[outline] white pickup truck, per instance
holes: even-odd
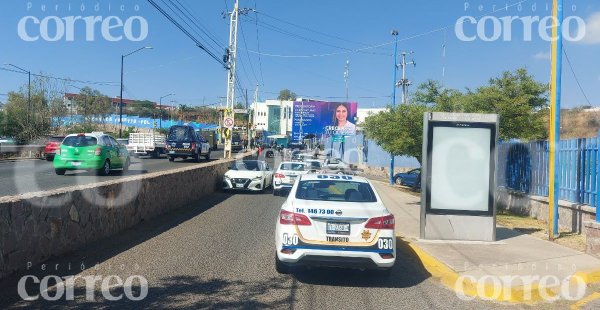
[[[158,158],[161,154],[165,154],[166,152],[165,148],[166,144],[166,136],[161,134],[155,133],[130,133],[127,148],[130,153],[137,157],[141,155],[149,155],[153,158]]]

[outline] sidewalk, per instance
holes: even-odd
[[[497,227],[497,242],[491,242],[420,240],[420,197],[402,191],[388,184],[381,177],[371,177],[373,183],[387,208],[395,215],[397,233],[400,238],[399,247],[405,245],[410,247],[419,257],[425,268],[435,277],[440,279],[443,284],[460,293],[469,296],[513,302],[537,302],[552,299],[566,299],[570,296],[576,296],[577,283],[593,284],[600,282],[600,259],[545,240],[540,239],[503,227]],[[598,299],[589,301],[594,304],[598,303]],[[574,279],[572,275],[578,275],[579,279]],[[586,291],[586,296],[594,292]]]

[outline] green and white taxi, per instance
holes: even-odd
[[[129,153],[124,145],[118,142],[111,136],[101,132],[94,132],[90,133],[83,133],[67,135],[57,150],[53,162],[54,169],[57,175],[64,175],[67,170],[89,170],[97,172],[100,175],[108,175],[112,169],[117,169],[128,170],[130,163]]]

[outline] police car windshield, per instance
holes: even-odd
[[[371,187],[368,183],[348,181],[328,180],[307,180],[299,183],[296,193],[296,198],[306,200],[336,201],[353,202],[377,202],[376,197]]]
[[[194,132],[190,130],[190,128],[186,126],[172,126],[169,131],[168,140],[183,141],[192,141],[192,135]]]

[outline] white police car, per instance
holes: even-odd
[[[276,225],[276,270],[280,273],[288,273],[291,266],[304,265],[366,269],[378,269],[389,273],[395,262],[396,254],[395,225],[394,217],[386,208],[370,182],[362,177],[343,175],[315,174],[306,174],[299,177],[292,188],[287,199],[281,208]]]

